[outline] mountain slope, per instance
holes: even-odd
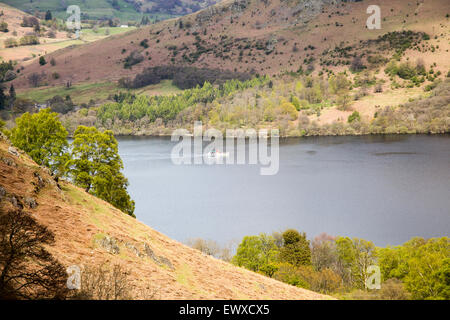
[[[134,4],[135,8],[141,12],[154,14],[155,13],[160,13],[176,15],[183,15],[198,11],[209,6],[219,2],[219,0],[124,0]]]
[[[102,263],[119,264],[129,269],[133,287],[132,298],[149,298],[144,292],[152,292],[151,298],[162,299],[329,299],[329,297],[282,283],[205,255],[200,252],[171,239],[121,212],[105,202],[96,198],[67,182],[60,182],[61,190],[45,168],[39,167],[26,154],[14,155],[9,152],[10,144],[0,137],[0,206],[3,210],[21,206],[41,223],[54,232],[56,243],[48,249],[64,266],[77,265],[81,267],[92,267]],[[152,214],[165,214],[162,212],[156,212]]]
[[[431,44],[440,46],[436,52],[422,53],[426,64],[438,62],[438,70],[445,72],[450,66],[448,55],[448,30],[449,22],[444,13],[450,12],[450,3],[446,0],[427,0],[411,3],[407,0],[397,0],[387,3],[383,1],[372,1],[348,2],[325,0],[316,1],[308,0],[226,0],[209,8],[181,18],[169,20],[125,34],[83,46],[66,49],[51,54],[59,64],[55,67],[48,66],[40,67],[36,62],[26,68],[22,76],[16,81],[18,87],[30,87],[26,76],[33,72],[46,73],[47,77],[45,82],[51,85],[60,85],[69,79],[74,83],[86,81],[117,80],[122,77],[133,77],[146,67],[170,64],[239,71],[243,72],[275,75],[282,71],[293,71],[302,66],[310,65],[318,71],[320,59],[330,50],[342,46],[358,45],[362,41],[374,39],[391,31],[409,30],[427,32],[431,37]],[[382,9],[382,30],[370,30],[366,28],[367,6],[378,3]],[[131,68],[124,68],[124,63],[133,51],[139,53],[143,59]],[[55,72],[60,75],[60,79],[53,79],[50,75]],[[411,51],[405,54],[417,54]],[[437,55],[440,61],[434,61]],[[147,45],[141,45],[143,40]]]

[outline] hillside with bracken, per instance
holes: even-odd
[[[448,31],[449,23],[446,13],[450,11],[450,3],[444,0],[425,0],[412,3],[405,0],[361,2],[326,1],[235,0],[223,2],[193,14],[176,19],[167,20],[138,30],[85,45],[63,49],[48,55],[47,61],[54,58],[57,64],[41,66],[37,61],[26,67],[14,84],[18,87],[32,87],[27,78],[30,74],[37,73],[43,74],[42,85],[63,85],[68,79],[73,83],[118,80],[123,77],[133,77],[147,67],[168,65],[227,70],[247,73],[275,75],[285,71],[297,71],[299,67],[308,68],[317,74],[328,69],[339,71],[349,65],[353,53],[363,54],[366,60],[371,48],[374,53],[382,49],[375,43],[367,43],[394,31],[424,32],[432,38],[425,44],[429,50],[418,51],[411,47],[405,49],[405,56],[414,59],[420,56],[427,65],[437,63],[436,69],[444,73],[450,68]],[[368,30],[366,26],[367,15],[366,10],[369,4],[380,5],[382,12],[382,29]],[[384,50],[387,55],[395,52],[396,48],[384,46]],[[59,75],[56,80],[52,76],[55,72]]]

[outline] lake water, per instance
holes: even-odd
[[[258,165],[174,165],[169,157],[174,143],[165,138],[119,137],[119,151],[125,166],[124,172],[130,183],[129,192],[135,201],[137,218],[157,230],[180,241],[196,237],[215,240],[222,244],[240,240],[243,236],[294,228],[305,232],[310,239],[323,232],[333,235],[360,237],[372,241],[377,245],[400,244],[415,236],[433,237],[450,235],[450,135],[433,136],[404,136],[328,137],[297,138],[280,141],[280,166],[278,174],[271,176],[260,176]]]

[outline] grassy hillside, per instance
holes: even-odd
[[[63,49],[48,55],[46,59],[54,59],[57,64],[41,66],[36,62],[27,65],[13,82],[20,97],[44,102],[56,95],[64,96],[70,94],[75,103],[86,103],[93,100],[97,106],[119,91],[130,90],[133,94],[164,95],[180,92],[166,82],[158,84],[158,74],[162,71],[161,79],[173,79],[174,84],[183,87],[201,86],[206,79],[217,87],[217,83],[201,76],[237,72],[244,76],[268,74],[272,80],[263,86],[257,86],[216,98],[204,104],[182,102],[174,105],[173,101],[139,99],[89,112],[73,113],[64,116],[64,123],[70,131],[80,123],[89,123],[98,127],[111,129],[117,134],[167,134],[177,127],[188,127],[198,118],[219,129],[234,127],[277,127],[284,136],[337,134],[402,133],[428,133],[449,132],[446,107],[425,117],[416,112],[408,121],[396,121],[390,116],[385,124],[375,118],[391,108],[428,97],[432,89],[449,77],[450,65],[449,17],[444,12],[450,11],[450,3],[442,0],[433,0],[410,4],[405,0],[397,0],[388,4],[380,2],[383,12],[382,30],[367,30],[365,26],[367,1],[332,4],[326,0],[314,2],[314,6],[309,6],[307,1],[273,1],[262,4],[258,1],[243,0],[239,2],[226,1],[194,14],[114,36],[85,45]],[[37,89],[29,80],[30,75],[41,75]],[[64,88],[67,80],[73,84],[72,88]],[[407,114],[408,110],[402,107],[400,114]]]
[[[13,60],[22,62],[26,65],[38,57],[66,47],[80,45],[105,38],[111,35],[118,34],[135,29],[134,27],[126,28],[115,27],[105,28],[98,28],[95,33],[93,29],[83,29],[80,40],[75,39],[73,35],[68,34],[66,31],[53,29],[43,25],[43,21],[40,19],[41,29],[40,34],[35,33],[32,27],[23,27],[22,24],[23,17],[31,17],[31,15],[5,4],[0,2],[0,12],[4,12],[0,18],[0,22],[6,22],[8,25],[8,32],[0,32],[0,57],[5,61]],[[39,43],[32,45],[20,45],[20,40],[23,36],[34,33],[38,36]],[[6,41],[13,39],[19,45],[16,47],[6,47]],[[50,31],[54,33],[51,38],[49,35]]]
[[[46,87],[31,89],[20,90],[18,93],[18,98],[30,99],[38,102],[43,103],[58,95],[63,97],[70,95],[74,103],[78,105],[87,104],[92,100],[97,104],[105,102],[111,99],[111,96],[120,92],[121,90],[115,82],[96,82],[98,83],[85,82],[68,88],[64,86]],[[158,84],[146,86],[142,88],[130,90],[130,92],[135,94],[156,95],[171,95],[183,92],[173,85],[169,79]]]
[[[50,38],[47,33],[43,33],[39,38],[39,45],[28,45],[11,48],[5,48],[5,41],[8,39],[15,39],[16,43],[20,43],[20,38],[34,31],[32,27],[23,27],[21,24],[24,17],[31,17],[30,15],[24,12],[0,2],[0,12],[4,12],[0,18],[0,22],[5,22],[8,26],[8,32],[0,32],[0,57],[4,60],[21,60],[25,58],[29,58],[54,51],[61,48],[60,44],[69,42],[70,39],[65,32],[59,31],[54,31],[54,37]]]
[[[116,80],[122,77],[132,77],[147,67],[162,65],[180,65],[273,75],[286,71],[311,68],[316,75],[326,70],[341,71],[348,66],[348,58],[335,59],[330,65],[331,56],[339,53],[345,56],[345,52],[332,52],[335,48],[340,49],[353,45],[357,52],[367,56],[366,48],[359,45],[361,41],[375,40],[391,31],[411,30],[425,32],[431,37],[427,46],[435,49],[419,52],[410,48],[403,54],[414,61],[420,56],[428,66],[436,61],[436,70],[446,73],[450,67],[448,32],[449,21],[445,14],[450,11],[450,3],[445,0],[432,0],[411,4],[406,0],[395,0],[386,5],[384,1],[329,4],[328,0],[314,2],[314,6],[308,6],[308,1],[271,1],[264,4],[255,0],[241,0],[240,2],[226,1],[204,10],[175,20],[168,20],[152,26],[73,49],[62,50],[48,56],[67,63],[55,67],[47,66],[41,67],[36,63],[30,65],[16,82],[16,87],[28,87],[26,76],[33,72],[60,73],[61,79],[72,78],[73,83],[82,82],[88,78],[94,82],[103,79]],[[368,4],[380,4],[383,9],[382,30],[367,30],[365,25],[367,17],[366,11]],[[125,60],[134,58],[137,54],[143,56],[130,68],[125,68]],[[46,84],[57,85],[63,81],[48,78]]]
[[[44,12],[48,10],[52,11],[56,17],[63,19],[67,17],[66,11],[67,5],[78,5],[81,10],[83,19],[90,20],[118,18],[123,22],[132,21],[140,21],[144,14],[153,18],[157,18],[161,20],[194,12],[217,2],[213,0],[198,0],[190,1],[186,0],[176,1],[154,0],[74,0],[69,2],[58,0],[37,0],[33,1],[25,0],[4,0],[3,2],[27,12],[39,11]]]
[[[57,0],[34,1],[24,0],[4,0],[2,2],[15,7],[23,11],[32,13],[37,10],[43,12],[50,10],[58,18],[63,19],[67,17],[66,11],[67,5],[78,5],[83,13],[83,19],[90,19],[113,18],[118,18],[124,21],[133,20],[140,20],[142,15],[136,11],[132,4],[130,4],[123,0],[118,0],[118,7],[113,8],[112,1],[104,0],[92,0],[86,1],[80,0],[76,0],[68,2]]]
[[[169,238],[116,209],[109,204],[88,194],[83,190],[65,181],[60,181],[59,186],[45,168],[39,167],[27,155],[22,153],[18,156],[10,153],[9,143],[0,137],[0,209],[5,210],[21,207],[55,234],[55,243],[47,249],[65,266],[78,265],[84,270],[96,268],[100,265],[119,266],[128,272],[127,284],[130,290],[130,297],[137,299],[329,299],[329,297],[282,283],[213,258]]]

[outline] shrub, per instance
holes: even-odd
[[[338,95],[336,102],[338,106],[338,110],[346,111],[350,110],[350,104],[352,100],[352,99],[349,93],[347,92],[343,92]]]
[[[290,264],[286,263],[282,263],[281,265],[280,263],[278,270],[274,273],[273,278],[274,278],[280,281],[291,285],[309,289],[309,285],[308,283],[297,271],[298,269],[294,266]]]
[[[83,108],[79,110],[79,114],[84,117],[87,117],[88,115],[89,110],[87,108]]]
[[[415,68],[418,75],[426,76],[426,71],[425,64],[423,60],[424,59],[418,59],[416,63],[416,68]]]
[[[408,80],[413,78],[416,74],[416,69],[408,63],[403,63],[398,67],[397,74],[398,76],[403,79],[407,79]]]
[[[350,68],[353,72],[358,72],[364,69],[365,67],[365,66],[362,61],[360,57],[356,57],[352,60]]]
[[[145,39],[140,42],[140,46],[141,46],[146,49],[149,48],[148,39]]]
[[[10,48],[19,46],[18,45],[17,40],[14,38],[9,38],[5,40],[4,43],[5,48]]]
[[[51,30],[47,32],[47,37],[52,39],[56,38],[56,35],[54,31]]]
[[[368,56],[367,59],[368,62],[373,65],[379,65],[384,64],[388,62],[388,59],[380,55],[376,55],[372,56]]]
[[[361,119],[360,114],[356,111],[354,111],[348,118],[348,123],[351,123],[355,121],[360,121]]]
[[[71,298],[79,300],[127,300],[131,298],[133,285],[129,278],[130,271],[119,264],[115,264],[110,267],[105,261],[99,265],[94,267],[87,267],[83,270],[81,278],[81,289]],[[149,299],[153,296],[147,296],[144,298]]]
[[[377,84],[374,89],[375,94],[376,93],[380,93],[383,92],[383,88],[381,84]]]
[[[9,31],[8,28],[8,24],[6,22],[2,21],[1,23],[0,21],[0,32],[5,32],[5,33]]]
[[[135,65],[143,61],[144,60],[144,56],[138,52],[136,51],[132,51],[125,59],[124,68],[130,68]]]
[[[381,288],[377,294],[377,298],[381,300],[406,300],[410,299],[410,295],[405,288],[404,284],[399,280],[395,278],[392,278],[387,280],[381,284]]]
[[[297,111],[300,111],[301,108],[300,101],[297,97],[293,96],[291,96],[291,103],[293,104]]]
[[[38,37],[35,35],[26,35],[19,39],[19,41],[20,45],[24,45],[22,46],[29,45],[35,45],[40,43]]]
[[[439,79],[437,79],[432,82],[432,83],[425,86],[424,91],[430,91],[436,88],[442,81]]]
[[[328,268],[323,269],[320,271],[316,271],[310,266],[300,266],[297,271],[297,273],[302,280],[308,284],[308,289],[318,292],[325,293],[332,293],[337,291],[341,287],[342,279],[337,273],[332,270]]]
[[[391,60],[388,64],[385,69],[385,73],[392,77],[396,75],[397,75],[398,69],[396,62],[393,60]]]
[[[296,108],[293,104],[286,101],[283,101],[277,109],[278,112],[282,115],[288,115],[291,121],[297,119],[298,113]]]
[[[42,82],[45,77],[45,74],[43,73],[41,74],[37,73],[33,73],[29,75],[27,79],[31,86],[32,85],[34,87],[38,87]]]
[[[57,95],[53,97],[53,98],[49,100],[49,104],[51,108],[52,111],[57,113],[64,114],[68,113],[74,109],[74,105],[69,95],[64,99],[60,96]]]
[[[39,59],[39,64],[42,66],[46,64],[47,64],[46,60],[44,56],[41,56]]]
[[[21,24],[22,27],[32,27],[39,26],[39,21],[36,17],[32,16],[23,16],[23,20]]]

